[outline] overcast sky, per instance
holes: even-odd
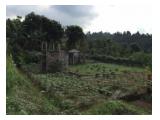
[[[24,17],[27,14],[33,11],[37,14],[43,15],[51,19],[53,19],[59,22],[64,26],[69,25],[78,25],[82,27],[84,31],[85,32],[89,31],[94,32],[102,31],[105,32],[109,32],[113,33],[118,31],[121,32],[129,30],[133,33],[137,32],[138,31],[141,33],[152,33],[152,16],[151,5],[146,3],[142,4],[136,3],[131,3],[133,4],[126,3],[128,4],[109,4],[93,5],[95,6],[89,5],[60,5],[48,6],[22,5],[16,5],[18,6],[13,5],[9,5],[6,10],[7,12],[7,18],[15,18],[16,16],[20,16]]]

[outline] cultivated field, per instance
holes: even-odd
[[[70,66],[67,72],[63,73],[47,74],[32,74],[32,78],[34,83],[40,87],[42,93],[48,96],[53,103],[57,108],[56,114],[151,114],[151,106],[148,100],[152,99],[147,95],[147,91],[151,86],[149,85],[150,83],[147,78],[147,74],[145,73],[145,69],[141,68],[133,67],[128,67],[119,65],[102,63],[89,63],[87,64]],[[143,104],[146,104],[150,107],[142,107],[140,104],[138,108],[135,102],[136,100],[143,102]]]

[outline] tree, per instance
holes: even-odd
[[[6,21],[6,29],[7,45],[7,54],[12,54],[13,56],[13,58],[16,64],[21,63],[21,59],[20,56],[22,55],[22,51],[21,53],[23,47],[22,44],[23,46],[23,41],[24,39],[22,25],[21,18],[19,15],[17,18],[12,20],[8,19]]]
[[[132,52],[139,52],[140,51],[140,47],[135,43],[132,43],[130,46]]]
[[[70,49],[76,49],[80,46],[80,42],[83,42],[84,38],[84,34],[82,28],[78,26],[73,25],[71,26],[67,26],[67,30],[66,28],[65,32],[68,38],[67,43],[67,48]]]
[[[54,20],[51,20],[47,18],[44,16],[37,15],[33,12],[25,16],[25,21],[24,19],[23,25],[25,29],[25,31],[27,35],[28,39],[27,44],[28,42],[27,47],[29,47],[29,49],[33,49],[40,50],[41,45],[40,45],[42,41],[50,42],[52,44],[54,43],[56,49],[57,47],[57,45],[61,43],[61,39],[63,35],[64,31],[61,25],[61,24]]]
[[[49,45],[54,43],[56,49],[59,43],[60,45],[61,43],[61,39],[63,35],[64,31],[61,25],[61,24],[54,20],[49,19],[44,16],[36,15],[36,14],[32,12],[25,16],[25,17],[24,21],[22,21],[20,16],[19,16],[15,19],[12,20],[8,19],[6,21],[6,26],[7,32],[6,30],[7,42],[7,52],[10,51],[13,56],[14,61],[18,64],[23,58],[24,62],[28,60],[26,59],[31,57],[29,53],[32,52],[41,51],[41,45],[42,41],[48,42],[49,44]]]

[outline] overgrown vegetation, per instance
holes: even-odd
[[[131,66],[138,66],[143,67],[147,66],[151,68],[152,59],[151,54],[150,54],[139,52],[135,53],[133,53],[130,57],[126,58],[116,57],[101,55],[91,55],[90,58],[96,60],[107,63],[111,63],[123,65],[122,64],[124,65]]]
[[[104,63],[97,62],[93,63],[89,63],[82,65],[74,65],[69,68],[70,71],[76,72],[82,74],[91,74],[93,75],[97,73],[103,74],[112,73],[114,72],[116,74],[128,72],[132,73],[133,72],[143,72],[144,70],[144,68],[136,67],[123,66],[123,65],[112,64]]]
[[[134,106],[130,104],[124,102],[122,101],[114,100],[112,101],[108,101],[104,103],[100,104],[96,106],[95,106],[89,110],[88,109],[87,114],[92,114],[99,115],[99,114],[103,115],[107,114],[112,115],[133,115],[142,114],[146,114],[146,111],[143,109],[137,106]]]
[[[152,35],[148,34],[141,34],[138,32],[132,35],[129,31],[122,33],[116,33],[112,34],[99,32],[100,33],[90,33],[84,34],[82,27],[73,25],[67,26],[65,30],[60,23],[54,20],[48,19],[47,17],[31,13],[26,15],[23,21],[20,16],[12,20],[8,19],[6,20],[7,26],[7,98],[7,114],[151,114],[151,107],[144,107],[139,104],[139,108],[134,101],[128,101],[124,98],[129,96],[129,97],[140,100],[143,103],[149,104],[149,106],[152,106],[152,85],[151,81],[152,73]],[[50,64],[48,73],[42,73],[41,68],[41,58],[42,54],[41,49],[41,43],[46,41],[50,43],[47,49],[53,48],[57,52],[60,48],[66,52],[71,49],[78,49],[82,53],[83,57],[87,59],[85,64],[71,65],[66,69],[60,61],[54,62]]]
[[[104,111],[95,113],[94,109],[102,110],[98,104],[112,104],[112,100],[120,98],[127,95],[133,95],[145,93],[148,87],[147,85],[147,78],[143,75],[144,69],[140,68],[134,68],[117,65],[108,64],[100,63],[93,63],[91,64],[79,65],[71,66],[69,70],[70,71],[85,75],[80,77],[79,76],[71,75],[65,73],[47,74],[35,74],[31,73],[31,75],[44,93],[46,95],[52,100],[54,104],[59,110],[58,114],[146,114],[150,114],[150,110],[141,108],[141,110],[133,105],[129,103],[121,102],[123,103],[113,101],[113,105],[116,104],[113,109],[108,108],[104,108],[103,107]],[[104,76],[102,72],[104,68],[102,67],[105,66],[108,77]],[[84,76],[86,75],[92,74],[90,76]],[[98,72],[97,70],[98,67]],[[124,109],[124,113],[123,112]]]
[[[43,94],[38,88],[38,86],[34,86],[30,79],[24,74],[18,70],[13,62],[12,58],[13,57],[8,55],[7,58],[7,90],[6,109],[6,114],[14,115],[17,114],[57,114],[57,109],[49,99],[45,96]]]
[[[100,63],[81,65],[71,66],[69,71],[75,71],[79,70],[79,73],[84,74],[83,71],[86,68],[91,69],[90,72],[95,75],[100,72],[99,71],[103,71],[103,66],[105,66],[108,72],[111,77],[107,78],[99,77],[95,79],[95,76],[87,78],[83,77],[72,76],[60,73],[52,74],[41,74],[28,70],[31,69],[32,65],[27,69],[31,77],[29,78],[25,75],[16,69],[12,62],[11,57],[8,57],[8,61],[7,74],[12,75],[7,77],[7,86],[11,89],[7,89],[7,114],[150,114],[150,110],[137,107],[129,103],[118,101],[113,100],[117,98],[126,94],[138,94],[137,91],[142,92],[146,90],[147,86],[144,85],[146,79],[142,77],[143,75],[138,76],[138,74],[132,74],[132,77],[128,77],[120,76],[112,78],[112,72],[117,72],[122,74],[124,73],[130,76],[133,71],[142,74],[143,69],[139,68],[131,69],[133,68],[116,65]],[[10,73],[9,71],[16,72],[16,76]],[[15,83],[12,82],[11,87],[9,84],[14,78]],[[22,84],[17,84],[19,80]],[[98,72],[94,69],[99,68]],[[116,95],[117,90],[119,94]],[[85,74],[88,70],[86,69]]]

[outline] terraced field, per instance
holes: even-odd
[[[66,72],[65,73],[45,74],[32,74],[32,76],[36,81],[40,87],[42,93],[48,96],[53,103],[58,109],[57,114],[151,114],[151,110],[138,107],[131,103],[126,101],[119,100],[125,96],[142,94],[146,92],[148,88],[148,81],[144,69],[140,68],[134,68],[116,65],[100,63],[96,63],[94,64],[90,64],[71,66],[68,71],[77,74],[70,74]],[[112,106],[116,108],[112,108],[107,106]],[[101,110],[101,106],[103,106]]]
[[[109,73],[113,72],[117,73],[132,72],[144,72],[144,69],[143,68],[135,67],[130,67],[122,65],[111,64],[105,63],[86,63],[88,64],[73,65],[69,67],[69,70],[72,71],[77,72],[81,74],[89,74],[104,73]]]

